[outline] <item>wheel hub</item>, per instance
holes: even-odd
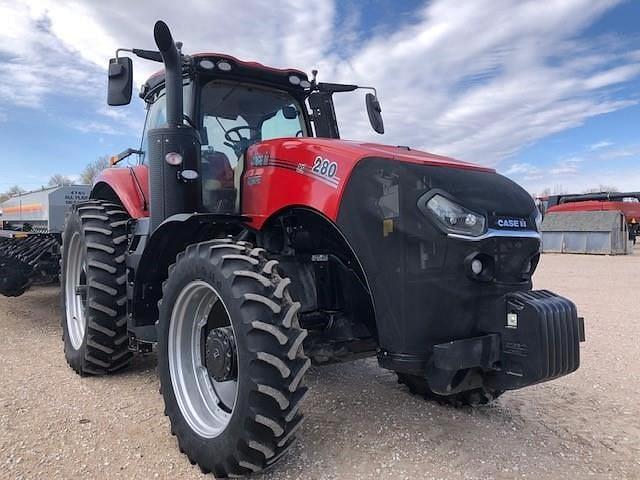
[[[207,336],[205,350],[206,367],[209,375],[212,379],[218,382],[222,382],[237,379],[236,350],[232,327],[222,327],[211,330]]]
[[[67,252],[66,268],[64,277],[65,281],[64,288],[67,330],[72,347],[77,350],[82,346],[84,339],[86,328],[86,323],[85,312],[87,292],[86,261],[84,254],[81,234],[75,231],[71,238]]]

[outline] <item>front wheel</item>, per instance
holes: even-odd
[[[281,277],[276,270],[277,261],[265,259],[262,249],[252,247],[247,243],[228,240],[215,240],[191,245],[178,256],[163,287],[158,328],[158,354],[160,378],[166,413],[181,450],[205,472],[212,472],[219,477],[250,474],[270,466],[286,452],[302,422],[299,406],[307,390],[302,384],[303,377],[310,364],[301,347],[307,332],[299,327],[297,314],[300,304],[291,300],[287,290],[289,279]]]

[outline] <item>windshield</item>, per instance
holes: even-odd
[[[208,210],[218,212],[231,210],[236,203],[243,156],[247,148],[256,142],[276,138],[307,136],[307,129],[301,107],[297,100],[287,92],[258,87],[240,83],[231,83],[212,81],[202,87],[200,107],[200,126],[202,146],[201,169],[203,192],[203,203]]]
[[[299,103],[289,94],[282,91],[266,89],[252,85],[211,82],[203,87],[201,96],[202,140],[203,151],[208,152],[212,151],[224,153],[228,157],[232,167],[236,165],[239,158],[250,145],[259,141],[276,138],[306,136],[306,127]]]

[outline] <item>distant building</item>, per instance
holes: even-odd
[[[607,254],[612,255],[631,254],[633,250],[632,245],[629,240],[628,227],[623,213],[619,211],[583,211],[579,212],[568,212],[548,213],[545,217],[541,227],[542,236],[543,252],[556,253],[597,254]]]

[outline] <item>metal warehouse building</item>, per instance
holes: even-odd
[[[550,213],[546,215],[542,224],[543,252],[556,253],[603,254],[615,255],[632,253],[632,248],[629,241],[627,226],[624,215],[618,211],[586,211],[584,212],[566,212]]]

